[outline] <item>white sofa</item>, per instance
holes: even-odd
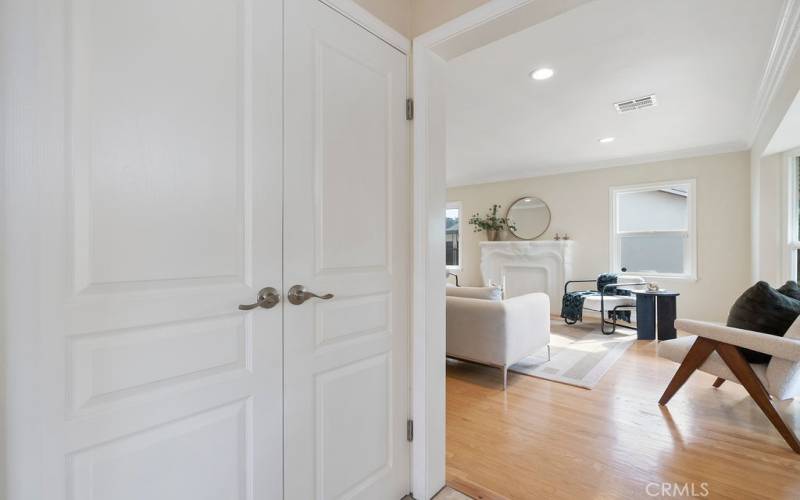
[[[539,350],[550,346],[550,307],[548,294],[532,293],[504,300],[499,300],[499,289],[492,287],[447,287],[446,312],[446,356],[502,368],[504,390],[507,385],[507,373],[508,367]]]

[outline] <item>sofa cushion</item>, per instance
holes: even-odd
[[[736,301],[732,307],[728,317],[727,326],[778,336],[783,336],[795,320],[800,314],[800,301],[783,294],[763,281],[759,281],[743,293]],[[771,356],[766,354],[742,348],[741,350],[745,358],[751,363],[769,363]]]
[[[782,294],[797,300],[800,300],[800,287],[796,281],[787,281],[784,285],[777,289]]]
[[[490,286],[486,287],[446,287],[446,296],[493,300],[502,300],[502,292],[499,287]]]

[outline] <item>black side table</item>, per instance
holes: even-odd
[[[676,298],[680,293],[666,290],[658,291],[631,291],[636,295],[637,339],[642,340],[668,340],[676,338],[677,334],[674,324],[676,317]]]

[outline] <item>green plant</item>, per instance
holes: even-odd
[[[483,230],[490,231],[490,230],[501,231],[507,229],[516,230],[516,227],[512,221],[505,217],[498,217],[497,211],[502,205],[494,204],[490,210],[484,217],[481,217],[479,213],[475,213],[469,220],[468,223],[474,226],[474,232],[479,232]]]

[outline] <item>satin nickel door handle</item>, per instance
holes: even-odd
[[[321,296],[309,291],[307,291],[303,285],[296,285],[289,288],[288,297],[289,302],[295,305],[300,305],[311,298],[317,298],[325,300],[331,299],[335,296],[330,293]]]
[[[265,287],[259,291],[257,298],[257,302],[253,304],[239,305],[237,309],[245,311],[254,309],[259,307],[267,309],[271,308],[278,304],[280,300],[280,296],[275,288],[271,287]]]

